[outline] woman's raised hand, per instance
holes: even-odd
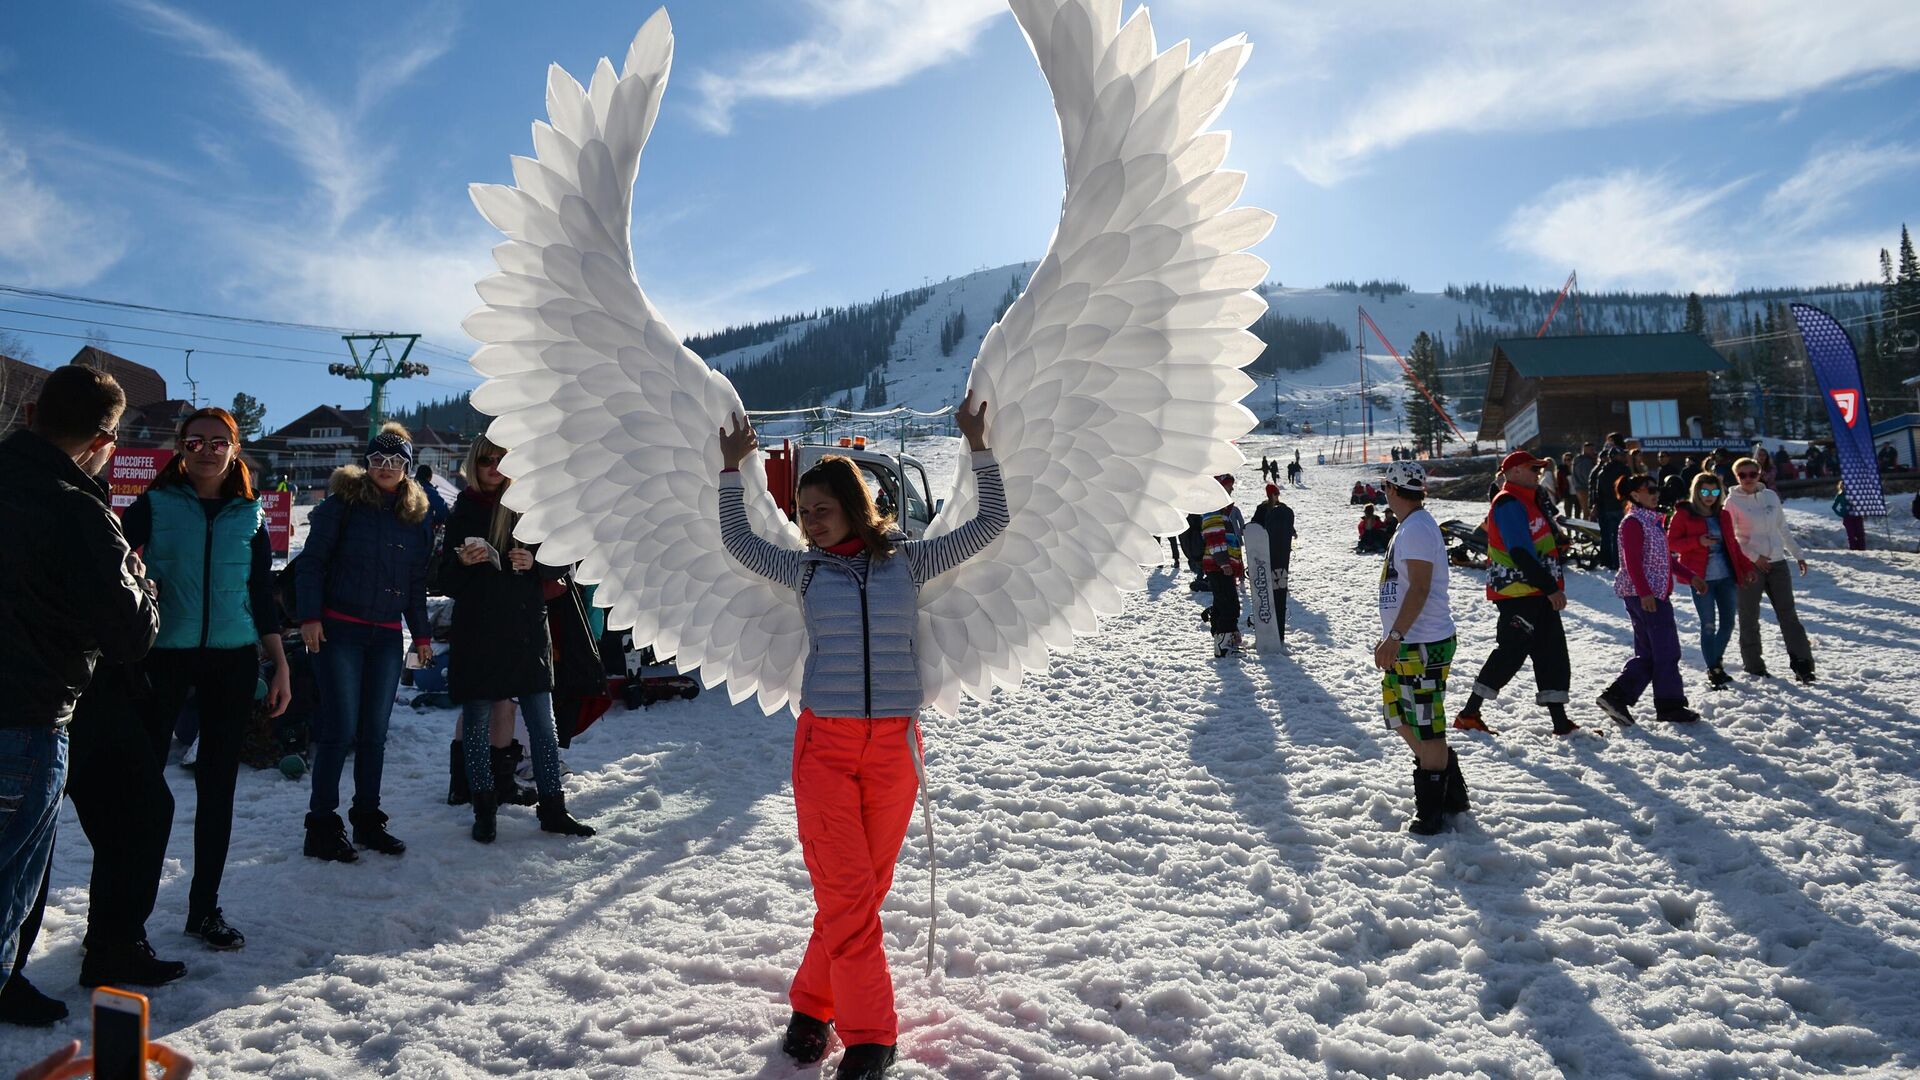
[[[979,402],[977,411],[974,407],[974,393],[970,390],[957,410],[955,416],[956,425],[969,444],[970,450],[982,450],[987,448],[985,432],[986,422],[987,402],[983,400]]]
[[[737,426],[730,433],[724,425],[719,432],[724,464],[727,469],[734,469],[757,449],[757,439],[749,420],[742,414],[731,414],[729,420]]]

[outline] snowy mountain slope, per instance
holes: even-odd
[[[1703,725],[1554,740],[1533,706],[1526,672],[1487,714],[1500,736],[1456,739],[1476,812],[1436,842],[1405,835],[1410,756],[1377,720],[1377,676],[1368,665],[1378,561],[1351,555],[1350,469],[1312,465],[1319,442],[1250,439],[1249,458],[1304,449],[1309,487],[1288,492],[1300,516],[1288,653],[1213,662],[1182,576],[1164,571],[1083,649],[1024,685],[927,732],[941,884],[940,964],[931,978],[919,967],[927,936],[927,842],[916,820],[884,918],[903,1020],[901,1078],[986,1078],[1743,1076],[1905,1075],[1920,1067],[1920,762],[1907,677],[1916,665],[1920,559],[1907,553],[1819,551],[1798,589],[1822,670],[1816,686],[1744,680],[1719,695],[1702,690],[1693,614],[1682,603],[1682,644]],[[188,979],[153,993],[155,1035],[196,1053],[214,1076],[816,1077],[779,1056],[784,990],[811,915],[787,788],[791,725],[708,696],[605,718],[571,749],[570,804],[603,831],[580,843],[538,834],[530,810],[507,809],[492,848],[466,839],[467,812],[442,803],[451,711],[395,712],[384,804],[409,853],[340,867],[298,856],[306,785],[243,769],[224,905],[250,938],[244,952],[212,955],[178,934],[191,860],[192,783],[170,768],[179,809],[152,936],[161,953],[190,961]],[[89,849],[66,809],[51,908],[30,974],[75,1007]],[[1582,574],[1570,584],[1576,720],[1609,728],[1589,704],[1627,654],[1627,621],[1605,580]],[[1451,573],[1462,641],[1455,685],[1469,681],[1493,642],[1478,573]],[[86,1028],[83,1010],[59,1030],[0,1038],[0,1073]],[[953,443],[931,439],[910,448],[944,475],[954,466]],[[1439,517],[1475,515],[1471,503],[1436,506]],[[1786,666],[1769,625],[1768,656]]]

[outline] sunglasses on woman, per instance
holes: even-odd
[[[210,439],[200,436],[187,436],[181,440],[182,447],[189,453],[198,453],[210,448],[213,452],[223,454],[232,448],[233,444],[231,440],[221,437],[217,437]]]
[[[1756,471],[1741,471],[1736,474],[1738,479],[1743,481],[1758,478],[1760,474]]]
[[[1718,496],[1722,493],[1721,489],[1716,487],[1704,487],[1700,490],[1700,494],[1707,497]]]
[[[375,454],[368,456],[368,463],[371,468],[378,469],[403,469],[409,460],[405,455],[395,454]]]
[[[476,464],[485,467],[497,467],[502,459],[502,455],[482,455],[476,459]]]

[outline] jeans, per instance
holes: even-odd
[[[317,814],[335,813],[339,804],[339,784],[349,746],[355,750],[353,807],[363,811],[378,811],[388,725],[403,663],[402,636],[400,630],[329,620],[324,623],[325,640],[313,658],[322,698],[312,722],[314,749],[310,811]]]
[[[530,751],[534,762],[536,787],[542,800],[563,795],[556,730],[551,693],[521,694],[519,701],[531,744]],[[489,738],[492,701],[471,699],[462,705],[462,746],[469,786],[472,791],[492,791],[495,783],[492,767]]]
[[[1600,563],[1610,569],[1619,569],[1618,537],[1619,529],[1624,517],[1620,510],[1602,510],[1597,515],[1597,523],[1601,534],[1600,545]]]
[[[50,862],[59,805],[68,773],[68,737],[65,729],[48,726],[0,728],[0,958],[11,960],[22,924],[36,904]]]
[[[1709,580],[1706,588],[1694,591],[1693,597],[1701,628],[1701,648],[1708,669],[1722,667],[1725,651],[1736,626],[1736,603],[1739,585],[1733,577]]]

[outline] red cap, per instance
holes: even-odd
[[[1270,496],[1277,496],[1279,493],[1279,488],[1276,484],[1268,483],[1265,488],[1266,494]]]
[[[1524,450],[1516,450],[1505,457],[1500,464],[1500,471],[1504,472],[1517,467],[1532,467],[1543,466],[1548,463],[1545,459],[1539,458]]]

